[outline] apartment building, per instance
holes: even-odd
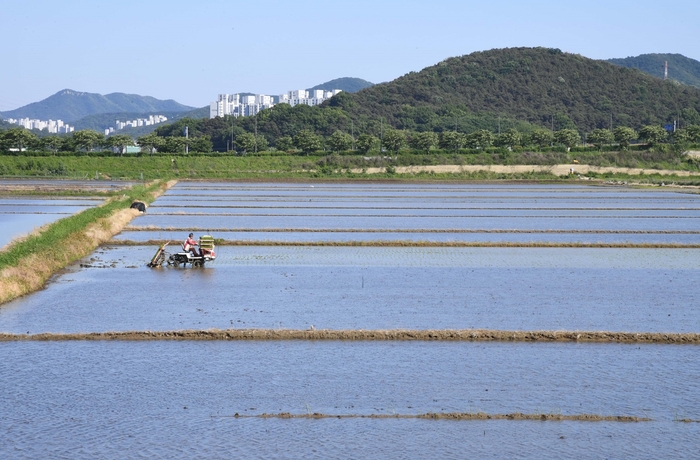
[[[210,104],[210,118],[214,118],[218,116],[230,115],[235,117],[256,115],[260,111],[271,107],[280,103],[284,103],[294,106],[299,104],[303,104],[313,106],[318,105],[342,91],[338,89],[330,91],[318,90],[309,91],[305,90],[293,90],[278,96],[273,96],[261,94],[219,94],[218,99]]]
[[[16,124],[30,130],[33,129],[41,130],[45,129],[50,133],[69,133],[74,131],[74,128],[60,120],[53,120],[49,119],[48,121],[42,120],[25,118],[15,119],[9,118],[6,121],[12,124]]]

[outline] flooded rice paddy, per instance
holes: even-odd
[[[56,199],[0,196],[0,227],[2,231],[0,235],[0,247],[4,246],[14,239],[28,234],[34,229],[71,215],[102,203],[102,199],[79,198],[63,199],[65,198]]]
[[[326,184],[255,184],[182,182],[165,194],[110,244],[56,276],[44,290],[0,306],[0,331],[20,334],[48,332],[163,331],[190,329],[463,329],[657,332],[700,333],[700,248],[381,247],[381,242],[418,242],[699,244],[700,196],[688,193],[620,188],[535,185]],[[427,457],[558,457],[576,455],[587,457],[692,457],[700,430],[700,370],[696,345],[488,342],[252,341],[246,342],[72,341],[64,342],[0,342],[0,457],[25,458],[48,456],[77,458],[170,457]],[[192,230],[232,242],[251,241],[262,246],[219,246],[217,260],[201,269],[144,267],[156,250],[149,240],[173,240],[174,247]],[[262,414],[386,415],[409,416],[456,412],[629,416],[652,419],[644,423],[506,420],[464,421],[409,418],[260,418]],[[377,242],[371,247],[278,246],[274,243]]]
[[[416,248],[344,247],[220,247],[218,260],[201,270],[182,268],[149,269],[145,265],[154,253],[154,247],[114,247],[104,247],[79,266],[58,277],[48,289],[6,304],[0,311],[1,331],[18,333],[198,329],[240,327],[246,328],[347,329],[422,329],[593,330],[678,332],[697,332],[700,321],[700,293],[697,286],[700,249],[574,248]]]
[[[698,195],[617,188],[562,186],[500,186],[341,184],[337,185],[284,184],[260,185],[180,183],[151,206],[148,215],[138,218],[116,240],[139,241],[178,239],[191,229],[214,233],[220,238],[230,241],[273,242],[419,241],[434,242],[504,242],[698,244],[700,239],[700,201]]]
[[[700,417],[695,383],[700,376],[695,347],[555,344],[460,344],[438,343],[296,342],[200,343],[132,342],[98,343],[71,342],[67,343],[0,343],[0,372],[13,374],[12,385],[4,384],[0,398],[0,433],[5,451],[14,458],[43,456],[76,457],[278,457],[424,457],[437,454],[453,458],[475,455],[482,457],[560,457],[572,452],[584,457],[627,457],[692,456],[700,430],[700,424],[676,422],[679,417]],[[279,412],[372,415],[457,411],[501,413],[518,410],[528,413],[572,413],[629,414],[652,417],[653,422],[627,423],[612,422],[440,421],[408,419],[346,419],[294,420],[233,417]]]

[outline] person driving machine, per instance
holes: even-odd
[[[193,235],[193,233],[189,233],[188,237],[183,244],[183,248],[186,252],[190,252],[196,257],[201,257],[201,253],[198,253],[195,247],[199,244],[194,240]]]

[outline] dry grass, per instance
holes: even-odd
[[[0,304],[25,294],[40,289],[51,275],[72,262],[90,254],[96,248],[110,239],[138,214],[138,210],[124,209],[114,213],[108,217],[97,221],[81,231],[74,233],[69,240],[41,254],[32,254],[22,258],[18,265],[4,268],[0,273]]]
[[[0,341],[107,341],[111,340],[130,341],[149,341],[156,340],[179,341],[252,341],[311,340],[338,341],[465,341],[472,342],[489,341],[512,342],[552,342],[662,344],[700,344],[700,333],[613,332],[603,331],[514,331],[477,329],[457,330],[407,330],[403,329],[381,330],[324,330],[260,329],[211,329],[205,330],[103,332],[84,333],[0,334]]]
[[[279,413],[265,413],[257,415],[241,415],[237,413],[231,416],[212,416],[212,418],[260,418],[267,419],[271,418],[286,419],[346,419],[350,418],[373,419],[414,419],[463,421],[476,420],[518,420],[541,421],[560,421],[619,422],[645,422],[653,420],[647,417],[627,416],[609,416],[593,414],[580,414],[568,415],[549,413],[543,413],[527,414],[518,412],[505,414],[489,414],[481,412],[474,413],[466,412],[412,414],[329,414],[317,413],[295,414],[287,412]]]

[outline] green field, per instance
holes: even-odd
[[[501,150],[490,152],[431,153],[411,152],[367,156],[351,154],[292,155],[278,152],[239,156],[223,154],[157,155],[117,156],[100,152],[87,155],[65,155],[53,156],[44,154],[0,155],[0,177],[46,177],[68,179],[115,179],[134,180],[173,179],[294,179],[298,180],[311,179],[446,179],[458,180],[491,179],[524,179],[537,180],[560,179],[549,173],[497,174],[484,172],[470,173],[426,173],[397,174],[394,168],[404,166],[452,165],[549,165],[578,163],[594,166],[609,166],[629,168],[664,169],[683,171],[698,171],[698,162],[693,158],[669,152],[635,151],[589,152],[510,152]],[[366,169],[387,168],[387,173],[367,174]],[[625,177],[613,174],[605,177]]]

